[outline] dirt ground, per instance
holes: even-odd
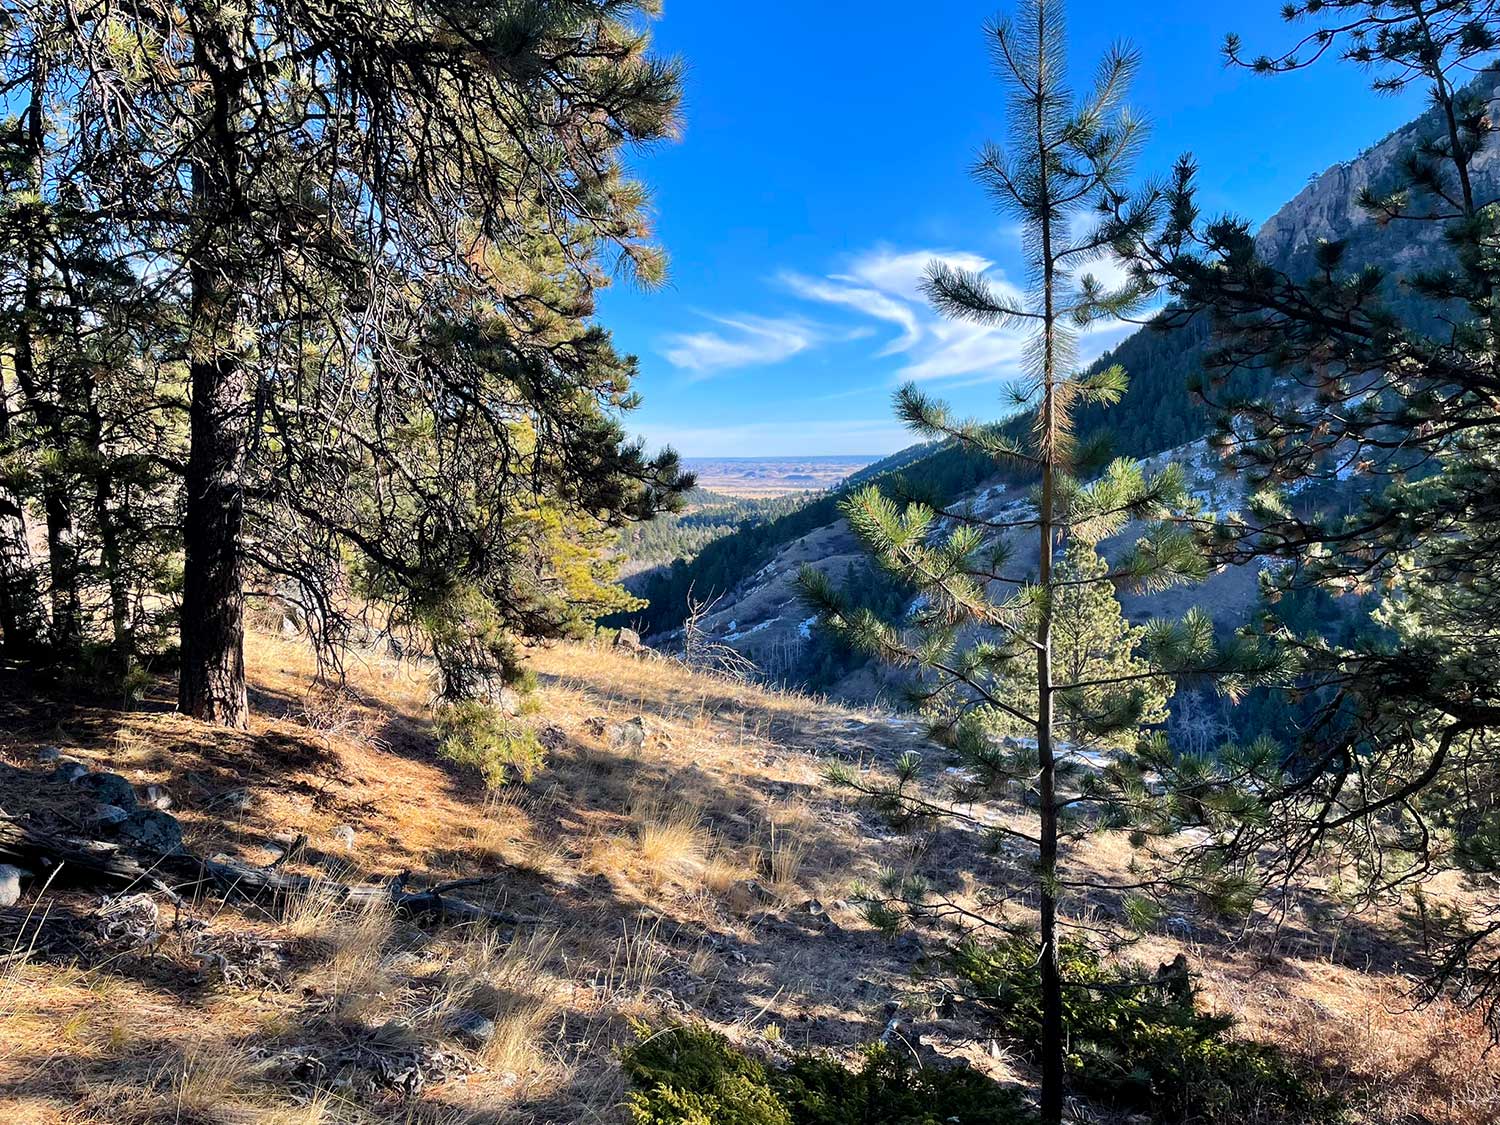
[[[948,895],[1025,920],[1030,905],[1019,860],[984,854],[974,834],[947,828],[916,839],[895,833],[823,779],[830,761],[880,771],[905,749],[921,749],[936,784],[947,761],[910,721],[700,676],[671,663],[577,644],[533,651],[540,688],[526,718],[548,749],[548,765],[530,782],[493,791],[437,756],[422,669],[370,654],[351,661],[345,693],[317,689],[312,656],[299,640],[255,634],[249,644],[255,718],[248,733],[223,732],[172,713],[166,682],[133,707],[10,671],[0,672],[0,812],[66,831],[84,828],[77,790],[51,778],[44,748],[169,794],[190,848],[331,881],[478,879],[464,894],[515,918],[500,928],[417,925],[382,911],[349,912],[316,892],[275,916],[208,897],[180,908],[68,886],[65,872],[0,913],[0,1101],[13,1122],[623,1122],[619,1051],[637,1021],[698,1018],[771,1055],[806,1046],[851,1051],[899,1020],[937,1054],[964,1059],[1006,1081],[1027,1081],[1026,1065],[942,1004],[948,985],[932,954],[948,934],[908,933],[891,941],[869,926],[852,900],[889,870],[920,872]],[[1186,951],[1210,1004],[1239,1015],[1242,1033],[1275,1041],[1336,1072],[1371,1122],[1486,1123],[1500,1118],[1500,1079],[1475,1022],[1445,1004],[1412,1009],[1388,918],[1335,923],[1312,910],[1273,935],[1228,934],[1181,920],[1130,950],[1147,965]],[[1104,836],[1076,861],[1093,872],[1125,871],[1131,852],[1124,839]],[[1104,925],[1117,904],[1096,898],[1078,909]],[[639,746],[617,728],[639,716],[647,734]]]

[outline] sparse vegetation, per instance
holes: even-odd
[[[1232,1037],[1233,1016],[1201,1012],[1185,960],[1154,975],[1107,965],[1084,941],[1066,941],[1058,953],[1065,985],[1063,1021],[1067,1043],[1066,1066],[1072,1088],[1102,1103],[1152,1113],[1153,1120],[1234,1123],[1247,1121],[1334,1123],[1344,1118],[1337,1100],[1319,1089],[1305,1066],[1299,1068],[1276,1048]],[[971,940],[959,946],[954,956],[955,970],[991,1014],[998,1033],[1013,1039],[1026,1051],[1035,1050],[1043,1024],[1037,973],[1039,950],[1036,941],[1020,936],[988,943]]]
[[[498,788],[513,776],[528,782],[544,762],[545,753],[532,729],[501,714],[495,705],[479,700],[462,700],[440,704],[437,709],[435,725],[441,754],[455,764],[478,772],[489,790]]]
[[[939,251],[838,240],[840,263],[776,262],[780,312],[694,307],[699,330],[636,319],[645,362],[616,348],[599,294],[618,276],[652,289],[668,276],[639,159],[677,132],[687,66],[651,46],[659,0],[550,0],[546,3],[0,0],[0,724],[0,1120],[50,1125],[1494,1125],[1500,1113],[1500,431],[1500,162],[1490,160],[1500,86],[1500,2],[1304,0],[1281,12],[1307,32],[1280,54],[1225,41],[1228,64],[1270,76],[1341,56],[1386,93],[1425,88],[1427,111],[1356,161],[1318,179],[1263,227],[1202,210],[1195,161],[1133,188],[1145,127],[1125,91],[1150,58],[1116,40],[1088,84],[1071,75],[1062,0],[1020,0],[986,29],[1008,138],[970,166],[1020,232]],[[840,119],[796,73],[837,83],[885,160],[972,130],[965,60],[937,82],[851,82],[808,29],[825,19],[845,56],[901,27],[901,73],[927,74],[940,18],[863,21],[814,3],[764,68],[733,6],[698,5],[737,65],[778,104]],[[695,441],[885,440],[856,397],[899,369],[896,413],[924,442],[887,458],[701,459],[734,496],[698,491],[676,452],[634,437],[638,374],[676,368],[676,431]],[[759,236],[750,200],[878,220],[859,174],[772,185],[756,138],[740,134],[701,212]],[[700,394],[744,402],[788,386],[762,417],[698,411]],[[776,152],[833,145],[780,121]],[[899,229],[958,229],[935,211]]]
[[[641,1028],[641,1041],[627,1051],[624,1065],[635,1089],[627,1101],[636,1125],[974,1125],[1023,1125],[1032,1120],[1017,1094],[968,1069],[931,1069],[915,1064],[897,1048],[872,1047],[853,1069],[824,1056],[801,1054],[784,1066],[771,1066],[732,1046],[722,1035],[701,1026],[671,1025],[655,1030]]]

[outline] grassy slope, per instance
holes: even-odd
[[[830,756],[883,764],[918,737],[897,721],[697,676],[665,661],[635,661],[584,646],[560,646],[533,654],[544,703],[536,721],[557,744],[545,773],[495,800],[436,758],[423,710],[428,685],[414,668],[370,657],[351,668],[353,700],[308,702],[312,663],[297,643],[255,636],[249,649],[258,715],[248,735],[228,734],[171,714],[163,701],[128,713],[11,678],[0,683],[0,786],[9,815],[77,816],[71,793],[42,780],[31,762],[42,744],[170,790],[195,847],[271,862],[275,833],[307,833],[311,845],[291,866],[346,878],[499,876],[487,894],[526,920],[512,931],[422,930],[383,916],[349,917],[311,901],[281,920],[198,901],[152,952],[100,939],[93,920],[97,896],[55,889],[0,913],[0,943],[33,955],[0,963],[0,1105],[15,1122],[248,1121],[608,1122],[621,1120],[617,1048],[629,1035],[627,1019],[690,1014],[773,1053],[784,1043],[845,1049],[878,1036],[893,1009],[912,1019],[938,1051],[1021,1081],[1025,1066],[984,1052],[963,1018],[937,1019],[914,945],[885,943],[845,901],[854,884],[889,866],[915,869],[971,904],[988,887],[1022,887],[1018,861],[981,855],[973,836],[945,829],[919,842],[892,835],[820,783],[820,764]],[[1394,949],[1375,917],[1332,931],[1309,911],[1279,933],[1229,945],[1203,927],[1189,941],[1153,934],[1133,955],[1152,965],[1183,948],[1204,972],[1209,1001],[1241,1013],[1247,1030],[1336,1064],[1373,1104],[1365,1119],[1386,1122],[1419,1111],[1428,1120],[1478,1125],[1500,1111],[1500,1083],[1474,1026],[1447,1007],[1405,1012]],[[390,1091],[284,1077],[263,1061],[295,1047],[326,1058],[353,1043],[387,1055],[409,1042],[445,1047],[452,1076],[405,1100]],[[444,1017],[465,1006],[495,1015],[499,1031],[487,1047],[468,1051],[443,1033]],[[202,974],[200,952],[266,952],[271,967],[240,981]],[[640,714],[652,732],[642,751],[614,748],[591,719],[619,720]],[[1080,869],[1121,873],[1130,856],[1122,839],[1106,838],[1080,859]],[[211,809],[212,796],[240,784],[252,791],[251,807],[224,823]],[[803,908],[811,897],[826,905],[837,932]],[[1024,920],[1028,897],[1018,889],[1008,912]],[[344,823],[357,832],[352,852],[334,834]],[[1113,904],[1100,899],[1088,911],[1106,922]]]

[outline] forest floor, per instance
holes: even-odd
[[[248,733],[223,732],[173,713],[165,681],[132,708],[0,670],[0,814],[77,829],[79,794],[51,777],[46,748],[169,794],[190,848],[335,881],[373,881],[411,872],[410,884],[492,876],[463,894],[515,916],[500,929],[414,924],[382,911],[347,912],[315,893],[275,917],[208,897],[182,908],[34,885],[16,906],[0,909],[0,1109],[6,1122],[529,1123],[624,1122],[620,1058],[637,1025],[696,1018],[769,1055],[809,1047],[850,1053],[897,1021],[938,1054],[964,1059],[1006,1081],[1028,1081],[1026,1064],[942,1003],[947,981],[933,954],[947,935],[913,932],[888,941],[849,900],[888,869],[919,873],[957,900],[979,905],[1001,891],[1008,916],[1024,922],[1030,906],[1020,860],[985,854],[974,834],[945,828],[914,838],[894,833],[822,779],[830,760],[881,770],[907,749],[923,750],[935,786],[947,761],[908,721],[698,675],[669,662],[576,644],[534,650],[540,705],[528,718],[550,750],[544,771],[494,794],[437,756],[421,669],[371,654],[349,663],[347,693],[317,691],[313,658],[299,640],[253,634],[248,647],[254,718]],[[1273,931],[1224,933],[1176,918],[1127,953],[1150,968],[1182,951],[1201,978],[1203,1002],[1239,1017],[1238,1033],[1275,1042],[1327,1069],[1368,1122],[1479,1124],[1500,1119],[1500,1069],[1477,1022],[1444,1003],[1413,1007],[1391,918],[1342,918],[1313,901]],[[1076,860],[1079,870],[1123,874],[1132,854],[1123,837],[1100,836]],[[1120,904],[1096,898],[1081,913],[1106,927]],[[621,736],[619,724],[642,718],[645,744]]]

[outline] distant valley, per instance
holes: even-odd
[[[696,474],[698,486],[707,491],[733,497],[768,497],[835,487],[852,474],[879,459],[876,455],[854,456],[771,457],[765,458],[684,458],[686,469]]]

